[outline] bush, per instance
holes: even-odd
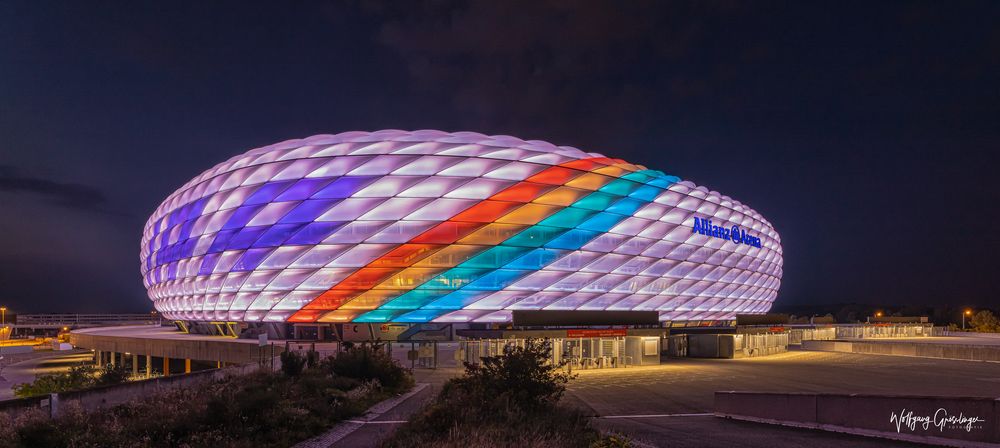
[[[131,377],[131,373],[127,367],[122,365],[113,366],[109,364],[103,367],[97,374],[94,384],[96,386],[103,386],[121,384],[128,381]]]
[[[290,377],[295,377],[300,375],[305,368],[306,358],[294,351],[285,351],[280,354],[281,368],[284,374]]]
[[[80,365],[72,367],[67,371],[48,374],[37,376],[33,382],[20,384],[14,386],[15,395],[19,397],[26,397],[86,389],[94,387],[120,384],[129,380],[131,375],[128,369],[123,366],[113,366],[109,364],[98,370],[94,365]]]
[[[465,363],[465,376],[452,381],[451,388],[460,389],[462,394],[478,402],[497,400],[506,402],[513,406],[528,410],[538,410],[554,406],[565,391],[566,385],[573,377],[561,371],[561,365],[554,365],[547,363],[551,357],[551,344],[546,340],[528,339],[523,347],[509,345],[505,347],[502,355],[482,358],[481,364],[476,365]]]
[[[411,388],[413,384],[413,380],[407,369],[403,368],[387,353],[378,345],[344,345],[345,349],[336,355],[326,358],[321,364],[322,368],[333,375],[353,378],[361,380],[376,380],[389,391],[398,392]]]
[[[552,347],[546,340],[528,340],[524,347],[508,346],[500,356],[483,358],[481,365],[465,364],[465,376],[448,381],[436,399],[395,432],[390,438],[382,442],[383,447],[502,447],[508,446],[531,447],[613,447],[628,446],[628,440],[614,436],[604,437],[591,423],[589,418],[578,410],[559,406],[558,402],[572,377],[561,371],[560,366],[548,364]]]

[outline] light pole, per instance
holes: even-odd
[[[962,326],[963,332],[966,328],[966,324],[965,322],[966,320],[966,316],[971,316],[972,312],[972,311],[967,309],[963,312],[962,317]]]
[[[1,315],[0,319],[2,319],[2,323],[0,323],[0,325],[6,326],[5,315],[7,308],[5,307],[0,307],[0,317]]]

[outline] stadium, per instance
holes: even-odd
[[[557,311],[564,315],[653,311],[660,323],[732,320],[738,314],[766,314],[777,295],[783,270],[780,238],[770,223],[752,209],[730,197],[644,166],[547,142],[465,132],[383,130],[312,136],[254,149],[216,165],[192,179],[163,201],[145,224],[140,255],[142,278],[156,309],[167,318],[188,323],[231,322],[246,324],[407,323],[509,324],[518,312]]]

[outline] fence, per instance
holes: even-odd
[[[411,341],[401,342],[383,341],[342,343],[338,342],[314,342],[292,341],[286,343],[286,349],[301,353],[312,351],[317,352],[321,358],[335,356],[349,344],[354,345],[373,346],[383,350],[403,366],[408,366],[414,369],[420,368],[429,369],[457,367],[461,366],[460,360],[453,355],[458,350],[459,342],[435,341]]]
[[[828,327],[826,328],[793,328],[788,331],[789,339],[789,344],[796,345],[801,345],[802,341],[809,340],[832,340],[837,338],[837,330],[833,327]]]
[[[606,369],[659,363],[659,338],[625,337],[593,337],[589,338],[552,338],[545,341],[551,349],[548,362],[554,365],[561,365],[567,369]],[[455,358],[471,364],[479,364],[482,358],[503,354],[505,347],[524,347],[527,339],[482,339],[462,341]]]
[[[932,336],[934,331],[932,324],[897,325],[885,324],[877,324],[873,325],[836,326],[836,335],[837,339],[891,338],[918,337],[925,337]]]

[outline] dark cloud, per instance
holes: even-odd
[[[101,190],[90,186],[71,183],[66,183],[44,178],[32,177],[22,175],[16,167],[4,165],[0,167],[0,192],[19,194],[35,194],[43,197],[53,204],[64,207],[95,212],[106,213],[107,198]]]

